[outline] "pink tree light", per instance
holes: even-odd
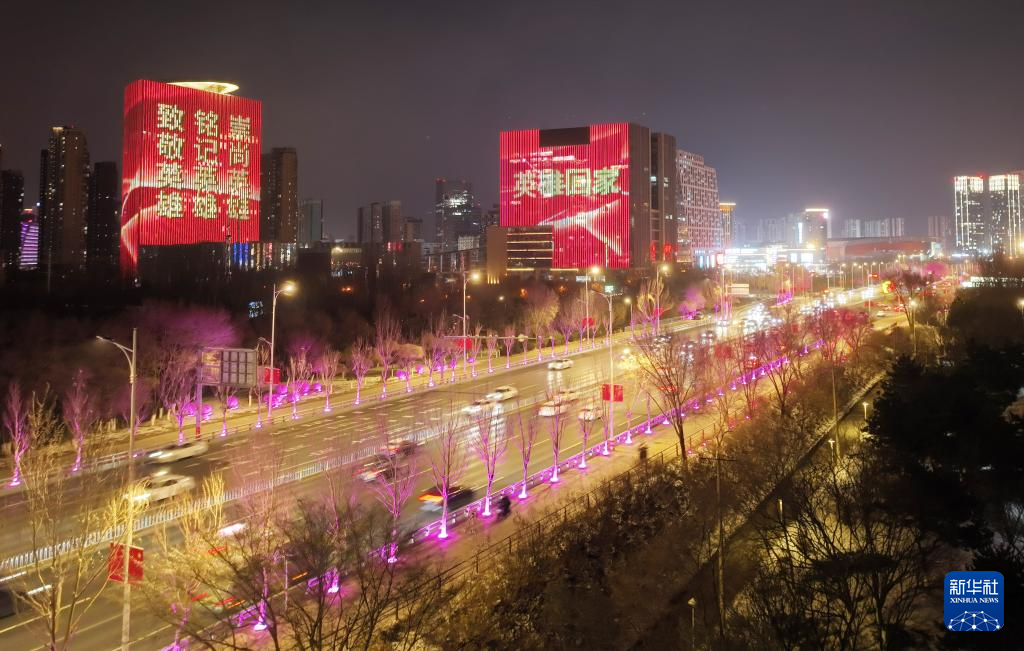
[[[216,391],[218,399],[218,403],[221,413],[221,428],[220,437],[227,437],[227,414],[230,408],[230,401],[235,393],[235,388],[223,386],[217,386]]]
[[[9,486],[13,487],[20,486],[22,479],[22,473],[21,466],[23,457],[28,450],[31,442],[31,435],[27,423],[28,408],[25,402],[19,382],[15,381],[9,385],[4,407],[3,423],[12,444],[14,459],[14,469]]]
[[[518,497],[524,500],[527,496],[527,483],[530,459],[532,455],[533,448],[540,430],[538,417],[535,409],[531,411],[524,420],[523,411],[517,406],[515,412],[516,420],[512,438],[519,453],[523,472],[523,481]]]
[[[376,320],[376,326],[374,346],[382,370],[381,377],[381,398],[387,398],[387,382],[397,349],[400,343],[401,329],[399,322],[392,317],[388,309],[384,308],[377,313]]]
[[[387,563],[395,563],[398,559],[399,521],[405,504],[411,496],[416,475],[415,466],[415,458],[410,459],[408,463],[404,463],[398,454],[389,454],[382,473],[372,485],[376,497],[391,518],[391,532],[388,542]],[[378,438],[381,442],[384,450],[391,450],[393,442],[385,420],[381,417],[377,425]]]
[[[506,363],[505,368],[510,369],[510,356],[516,340],[514,327],[510,325],[505,328],[503,338],[502,336],[502,341],[506,354]]]
[[[465,472],[467,461],[464,447],[460,445],[462,425],[458,412],[449,412],[447,417],[438,413],[436,420],[432,420],[433,439],[429,449],[429,455],[432,473],[436,487],[442,497],[442,509],[439,538],[444,539],[448,537],[447,525],[449,496],[453,488]]]
[[[509,439],[508,423],[502,414],[501,403],[497,403],[489,408],[483,409],[477,416],[471,435],[471,443],[484,468],[487,479],[484,503],[483,516],[487,517],[491,515],[491,495],[497,465],[503,457],[507,450]]]
[[[589,404],[587,412],[581,412],[578,417],[578,422],[582,444],[582,450],[581,459],[578,466],[581,469],[587,469],[587,459],[586,459],[589,441],[595,422],[593,418],[583,417],[586,413],[593,414],[593,405]]]
[[[497,334],[493,331],[488,331],[485,341],[487,352],[488,374],[493,373],[493,368],[492,363],[496,352],[497,352],[498,340]]]
[[[96,411],[88,394],[85,374],[84,370],[79,369],[76,373],[70,389],[66,393],[61,404],[64,419],[72,436],[72,440],[75,448],[75,459],[70,472],[77,472],[81,469],[86,435],[91,429],[96,419]]]
[[[548,402],[554,402],[554,407],[553,414],[549,421],[549,438],[551,443],[553,455],[553,463],[552,468],[551,483],[557,483],[559,480],[558,472],[559,456],[565,428],[565,414],[568,411],[569,405],[560,399],[549,395]]]
[[[349,363],[349,368],[355,377],[357,390],[354,402],[355,405],[359,405],[361,401],[361,393],[366,375],[373,364],[371,360],[373,351],[367,342],[363,339],[359,337],[350,349],[348,357]]]
[[[318,359],[316,367],[317,377],[323,387],[325,398],[325,403],[324,412],[329,414],[332,410],[331,405],[331,398],[334,391],[334,382],[341,368],[341,356],[339,352],[329,347],[325,347]]]

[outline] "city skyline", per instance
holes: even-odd
[[[1018,169],[1022,125],[1011,113],[1022,92],[1011,85],[991,84],[992,100],[968,113],[952,100],[949,81],[968,71],[982,84],[996,70],[985,62],[1014,56],[1013,20],[987,21],[984,14],[959,12],[949,3],[906,3],[897,8],[861,4],[855,13],[831,12],[808,3],[790,3],[784,8],[676,8],[656,3],[625,13],[586,12],[590,32],[610,34],[644,30],[654,52],[641,54],[625,43],[598,53],[605,66],[593,66],[595,53],[572,45],[587,36],[564,29],[586,5],[565,5],[538,24],[532,11],[456,4],[436,13],[417,8],[392,16],[370,7],[285,13],[281,21],[265,21],[258,3],[242,13],[235,7],[217,7],[204,13],[214,24],[232,18],[232,32],[179,53],[173,36],[189,28],[183,20],[142,21],[146,29],[122,30],[118,8],[88,31],[78,29],[77,8],[20,7],[9,10],[16,25],[4,47],[25,52],[45,33],[94,52],[93,56],[58,62],[67,75],[55,84],[45,72],[59,65],[45,50],[34,60],[3,69],[3,86],[20,92],[0,118],[5,167],[25,173],[26,206],[36,203],[37,155],[51,127],[68,124],[84,130],[93,160],[118,160],[121,144],[118,108],[124,87],[134,79],[224,78],[241,84],[241,95],[262,100],[267,110],[265,148],[295,147],[303,161],[299,198],[322,198],[327,208],[325,229],[335,237],[354,236],[356,208],[378,196],[401,198],[408,214],[423,217],[431,211],[435,177],[464,178],[474,184],[481,206],[496,202],[498,132],[505,130],[631,120],[676,136],[679,148],[700,153],[719,169],[722,196],[741,204],[740,220],[780,217],[806,205],[829,204],[837,217],[904,215],[910,232],[923,232],[928,215],[951,214],[950,178],[981,169]],[[242,54],[245,41],[267,42],[274,29],[306,37],[307,48]],[[441,70],[476,88],[462,104],[428,90]],[[507,66],[515,33],[528,32],[559,45],[515,53],[516,66]],[[637,63],[669,54],[703,64],[673,70],[669,84],[657,67]],[[449,45],[425,60],[413,55],[440,35]],[[662,37],[694,23],[704,25],[683,43]],[[1009,125],[997,130],[962,130],[964,121]],[[362,41],[383,32],[390,47],[361,47]],[[97,61],[118,61],[128,47],[136,53],[118,66],[96,66]],[[861,34],[874,33],[872,50],[863,50]],[[1021,9],[1006,2],[1000,15],[1008,18]],[[502,24],[500,36],[486,31],[487,24]],[[809,118],[797,109],[809,104],[815,109]],[[651,12],[660,12],[664,20],[647,21]],[[380,101],[363,102],[367,90]],[[846,154],[829,160],[834,148]]]

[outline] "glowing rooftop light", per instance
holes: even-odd
[[[230,94],[238,90],[239,86],[230,82],[214,81],[181,81],[177,82],[169,82],[172,85],[224,95]]]

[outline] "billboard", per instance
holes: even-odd
[[[509,131],[500,133],[500,226],[505,227],[551,227],[553,243],[552,266],[556,268],[580,268],[596,265],[626,269],[630,264],[630,231],[629,188],[630,180],[629,123],[615,123],[570,129]]]
[[[121,242],[121,261],[123,270],[135,270],[140,246],[191,244],[203,242],[245,242],[259,239],[261,105],[259,101],[153,81],[139,80],[130,84],[125,90]]]
[[[257,352],[253,349],[225,348],[204,348],[201,355],[201,368],[200,383],[204,386],[223,386],[241,388],[251,388],[257,384],[258,363]]]

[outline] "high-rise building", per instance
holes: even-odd
[[[20,231],[19,260],[19,268],[23,270],[30,270],[38,268],[39,262],[39,247],[40,227],[37,212],[33,209],[24,209],[21,216]]]
[[[677,246],[676,155],[675,138],[636,124],[616,123],[557,129],[512,131],[500,133],[500,226],[510,230],[507,247],[514,245],[511,229],[530,229],[530,237],[541,236],[550,228],[552,265],[553,269],[576,269],[599,265],[609,268],[644,268],[656,261],[675,261]]]
[[[953,230],[950,224],[950,219],[946,216],[929,216],[927,219],[927,237],[938,242],[944,251],[948,252],[952,250],[953,236]]]
[[[306,199],[301,202],[300,208],[298,234],[298,244],[309,244],[323,240],[324,227],[323,206],[323,200],[319,199]]]
[[[736,202],[720,202],[719,207],[720,216],[721,216],[723,248],[730,248],[734,246],[735,234],[734,221],[733,217],[736,206]]]
[[[423,220],[419,218],[409,217],[405,219],[405,231],[404,242],[422,242],[423,240],[422,230]]]
[[[678,259],[685,264],[704,268],[714,266],[716,258],[715,253],[723,249],[724,239],[716,170],[706,164],[701,155],[679,150],[676,155],[676,164],[678,179],[677,194],[678,238]]]
[[[1021,197],[1020,188],[1024,172],[1014,172],[1006,174],[993,175],[988,178],[989,206],[990,210],[989,224],[993,251],[1001,251],[1012,256],[1024,255],[1024,222],[1022,222]]]
[[[958,251],[967,254],[977,254],[990,251],[991,239],[988,234],[984,211],[984,179],[980,176],[956,176],[954,180],[954,212],[956,247]]]
[[[89,154],[85,135],[81,130],[70,126],[52,127],[48,150],[44,152],[43,164],[39,246],[40,252],[40,264],[62,267],[80,267],[85,263],[86,251],[86,217],[88,202],[89,168]]]
[[[899,238],[905,236],[905,219],[898,217],[893,218],[888,218],[865,220],[862,221],[862,232],[861,236],[867,238]]]
[[[298,196],[298,165],[296,149],[290,148],[274,148],[268,153],[263,154],[261,166],[262,170],[260,209],[260,241],[271,242],[294,243],[298,241],[299,201]]]
[[[121,181],[116,162],[106,161],[94,163],[90,181],[86,233],[86,264],[90,270],[117,268],[119,257],[121,190]]]
[[[384,202],[381,207],[381,213],[382,235],[384,242],[401,242],[405,241],[405,219],[403,218],[401,201],[397,200],[389,200]]]
[[[0,174],[0,264],[7,272],[18,268],[21,230],[21,216],[24,205],[24,177],[20,171],[12,170],[3,170]]]
[[[358,209],[357,228],[357,241],[361,244],[376,244],[384,242],[383,233],[383,208],[381,203],[377,202],[373,202],[366,206],[362,206]]]
[[[481,208],[474,196],[471,183],[464,180],[449,180],[437,177],[435,191],[435,214],[437,241],[441,244],[443,250],[456,250],[459,236],[482,236],[482,227]]]
[[[853,218],[846,218],[843,223],[843,230],[842,235],[844,239],[857,239],[863,237],[863,222],[861,219]]]
[[[802,212],[790,214],[785,220],[786,236],[783,242],[793,247],[823,249],[827,240],[831,235],[830,211],[826,208],[807,208]]]

